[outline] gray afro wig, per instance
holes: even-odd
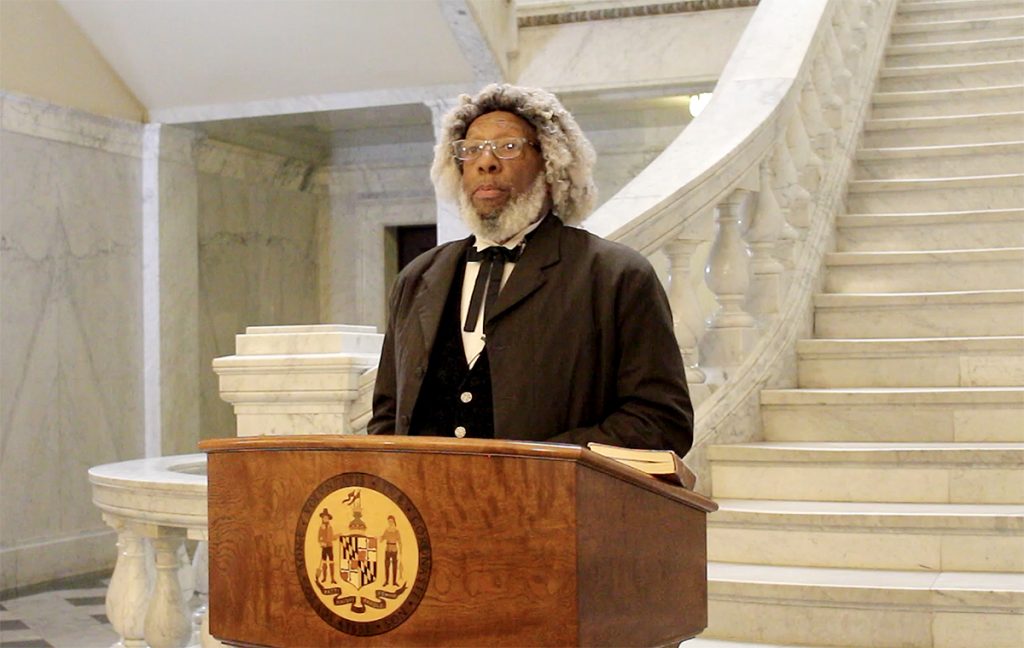
[[[489,112],[502,111],[513,113],[526,120],[536,129],[545,165],[545,178],[550,189],[555,212],[565,224],[577,225],[594,209],[597,193],[592,175],[596,157],[593,148],[571,115],[553,94],[542,89],[515,86],[507,84],[490,84],[473,97],[465,94],[459,97],[459,104],[445,115],[440,136],[435,148],[431,177],[440,198],[456,201],[460,187],[461,170],[452,153],[451,143],[464,137],[469,125],[478,117]]]

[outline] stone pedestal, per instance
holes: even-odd
[[[346,434],[354,431],[351,424],[352,404],[359,395],[360,377],[377,365],[384,338],[374,327],[341,325],[248,327],[246,333],[236,337],[236,355],[216,359],[212,366],[219,377],[221,398],[234,406],[238,436],[316,434]]]

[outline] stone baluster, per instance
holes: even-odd
[[[854,76],[854,91],[858,89],[859,73],[863,63],[863,55],[867,32],[867,26],[861,18],[861,9],[854,3],[842,2],[837,5],[832,21],[838,46],[846,62],[846,66]]]
[[[700,354],[705,360],[705,366],[720,372],[722,381],[727,380],[738,367],[754,342],[755,334],[755,320],[744,308],[750,285],[750,253],[741,235],[747,220],[749,189],[735,189],[716,208],[716,229],[714,241],[705,268],[705,281],[720,306],[711,318],[707,330],[700,343]]]
[[[795,268],[795,258],[801,238],[801,231],[795,228],[790,224],[792,207],[809,215],[811,207],[811,194],[805,190],[804,192],[790,192],[790,188],[794,186],[791,181],[784,181],[782,176],[787,174],[776,170],[776,168],[788,168],[784,159],[779,159],[789,153],[792,162],[792,155],[788,148],[785,154],[778,148],[769,162],[773,166],[770,178],[774,182],[772,194],[775,199],[782,217],[782,225],[775,251],[775,256],[787,271]],[[808,148],[820,164],[820,160],[810,147],[808,142]],[[798,186],[804,188],[801,181]],[[789,138],[787,129],[787,144]],[[819,175],[821,170],[816,170]]]
[[[178,578],[183,598],[186,602],[190,601],[195,592],[195,575],[192,565],[192,561],[189,556],[184,542],[179,545],[177,557],[179,562]]]
[[[118,534],[118,556],[106,596],[106,613],[111,625],[121,638],[120,644],[126,648],[145,647],[144,626],[150,590],[150,581],[147,574],[145,540],[126,522],[110,514],[104,514],[103,518]]]
[[[839,38],[834,25],[825,26],[825,38],[824,42],[826,57],[831,70],[837,93],[844,105],[851,96],[855,85],[852,72],[848,68],[846,58],[839,44]]]
[[[785,221],[783,214],[775,196],[774,174],[770,157],[766,156],[759,166],[760,189],[757,195],[757,205],[744,237],[750,249],[751,259],[752,284],[746,304],[748,311],[761,320],[769,319],[775,316],[779,311],[781,295],[781,284],[780,277],[784,268],[774,256]],[[785,150],[786,146],[783,140],[776,148],[777,151]]]
[[[820,103],[824,110],[825,121],[833,132],[838,132],[843,126],[843,99],[835,92],[835,85],[823,42],[819,50],[816,54],[812,66],[812,77],[814,85],[819,90]]]
[[[149,606],[145,619],[145,639],[152,648],[181,648],[187,645],[192,633],[192,623],[186,607],[178,576],[180,569],[179,549],[185,538],[185,530],[158,526],[152,542],[155,552],[156,578]]]
[[[683,358],[692,401],[695,406],[711,394],[706,375],[700,366],[698,344],[703,331],[703,313],[695,291],[690,280],[690,268],[694,253],[705,240],[697,238],[678,238],[665,245],[664,251],[670,262],[668,295],[673,315],[674,332]]]
[[[865,25],[865,34],[874,24],[880,13],[876,10],[880,7],[880,0],[860,0],[859,6],[861,13],[861,19]]]
[[[794,165],[788,146],[782,145],[775,150],[773,175],[777,182],[778,195],[786,209],[788,222],[799,231],[801,241],[811,222],[813,199],[810,193],[800,184],[798,174]]]
[[[821,104],[819,100],[819,93],[810,77],[805,80],[801,92],[801,104],[807,128],[815,149],[823,160],[830,159],[836,144],[835,134],[826,122]]]
[[[799,231],[792,227],[786,218],[787,210],[779,204],[779,208],[782,215],[782,226],[774,252],[775,257],[783,267],[786,272],[792,271],[795,266],[795,257],[800,235]]]
[[[804,118],[800,110],[799,102],[794,102],[794,108],[791,113],[789,125],[786,130],[786,140],[795,165],[797,165],[799,182],[810,192],[816,191],[824,174],[824,163],[813,147],[804,124]]]

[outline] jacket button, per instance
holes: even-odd
[[[425,374],[425,369],[422,367],[417,367],[415,373],[417,377],[422,378]]]
[[[410,422],[410,418],[409,415],[402,415],[400,418],[400,422],[401,422],[403,426],[408,426]]]
[[[463,438],[466,436],[467,432],[466,428],[462,426],[457,426],[454,431],[454,435],[458,438]]]
[[[473,393],[466,391],[460,394],[460,399],[462,403],[470,403],[473,399]]]

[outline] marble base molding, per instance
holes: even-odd
[[[0,549],[0,562],[4,567],[0,584],[0,592],[13,595],[19,588],[29,584],[40,583],[110,568],[116,563],[116,553],[113,547],[117,535],[108,529],[100,529],[21,544]]]

